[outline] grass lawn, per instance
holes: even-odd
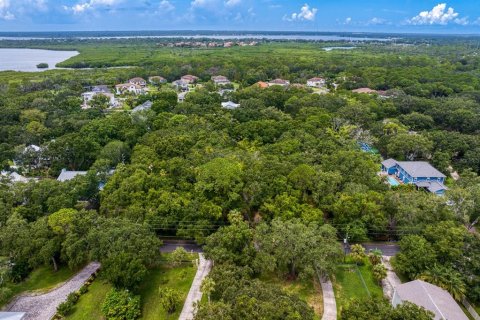
[[[72,277],[76,272],[78,270],[71,270],[66,267],[61,268],[56,272],[50,267],[40,267],[31,272],[27,279],[21,283],[15,284],[10,283],[6,286],[12,290],[11,294],[8,298],[3,301],[0,301],[0,308],[4,305],[13,297],[17,295],[28,291],[43,292],[47,291],[53,288]]]
[[[106,295],[112,286],[102,279],[98,278],[89,286],[89,291],[85,294],[81,296],[79,300],[75,306],[71,315],[65,318],[71,320],[89,320],[102,319],[101,306]]]
[[[178,291],[182,297],[182,301],[185,301],[197,269],[190,263],[187,263],[182,266],[174,268],[164,263],[161,267],[150,271],[146,278],[147,279],[140,288],[139,292],[141,296],[142,304],[142,319],[149,320],[155,320],[159,319],[166,320],[177,320],[183,306],[183,302],[179,306],[176,313],[171,314],[167,314],[160,305],[159,300],[159,289],[169,287]]]
[[[320,320],[323,314],[323,297],[321,287],[317,280],[315,279],[310,280],[312,281],[304,280],[303,281],[299,280],[293,281],[284,279],[272,274],[273,275],[261,277],[261,280],[270,283],[274,283],[282,287],[284,291],[297,296],[304,301],[314,309],[315,313],[315,319]]]
[[[358,271],[354,264],[348,263],[339,265],[335,273],[334,288],[337,304],[337,309],[340,313],[342,309],[352,298],[360,299],[369,297],[368,291],[372,297],[379,297],[383,295],[382,289],[373,278],[371,270],[372,266],[368,261],[362,266],[358,266]],[[364,284],[359,274],[360,273],[366,283]]]
[[[186,298],[196,272],[196,268],[192,266],[192,263],[186,263],[178,267],[172,267],[168,262],[164,261],[158,267],[150,270],[147,274],[137,293],[141,296],[142,310],[142,319],[147,320],[163,320],[178,319],[180,313],[183,306],[183,302],[179,306],[177,312],[170,315],[166,313],[160,305],[159,300],[159,288],[171,287],[179,291],[182,297],[182,301]],[[87,293],[81,296],[71,315],[66,318],[68,320],[98,320],[102,319],[101,307],[106,295],[112,286],[101,279],[101,273],[100,277],[93,282]]]

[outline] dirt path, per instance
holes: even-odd
[[[212,266],[212,261],[205,259],[202,253],[199,253],[199,265],[196,274],[180,315],[178,320],[192,320],[194,316],[194,303],[202,299],[202,293],[200,289],[203,279],[208,275],[211,270]]]
[[[390,263],[390,258],[392,257],[387,256],[383,256],[382,259],[383,264],[384,264],[387,269],[387,277],[383,280],[382,281],[382,286],[384,294],[388,299],[392,299],[394,292],[395,287],[401,284],[402,283],[401,281],[394,271]]]
[[[101,265],[97,262],[92,262],[73,277],[60,286],[47,293],[38,295],[31,294],[21,295],[9,304],[5,309],[5,311],[18,312],[25,312],[26,314],[22,320],[49,320],[55,315],[57,306],[62,302],[65,301],[69,293],[79,290],[80,288],[92,274],[98,270]]]

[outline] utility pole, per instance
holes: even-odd
[[[347,252],[348,244],[348,237],[349,227],[347,227],[346,231],[346,235],[344,239],[344,264],[346,261]]]

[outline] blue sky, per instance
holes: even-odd
[[[480,33],[480,0],[452,0],[447,2],[422,0],[256,0],[25,0],[0,0],[0,31],[61,31],[84,30],[178,30],[186,29],[219,30],[281,30],[304,31],[349,31],[394,32],[463,33]]]

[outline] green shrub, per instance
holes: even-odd
[[[74,306],[74,303],[73,303],[67,299],[67,301],[61,303],[57,308],[57,312],[60,316],[64,317],[68,315],[72,310]]]
[[[79,290],[78,292],[82,295],[88,292],[88,285],[84,284]]]
[[[138,319],[141,315],[140,297],[132,295],[128,290],[120,290],[115,288],[109,291],[103,303],[102,308],[102,312],[104,315],[106,320],[133,320]]]
[[[169,313],[174,313],[179,305],[181,301],[180,294],[175,290],[171,288],[161,288],[159,289],[160,297],[160,302],[165,311]]]

